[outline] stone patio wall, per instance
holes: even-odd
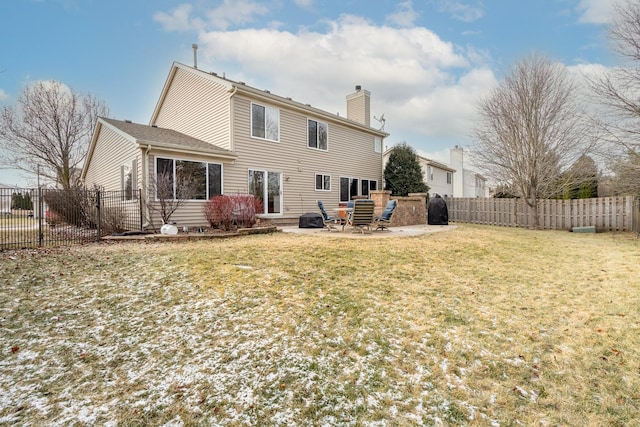
[[[409,193],[409,195],[404,197],[400,196],[392,196],[391,191],[385,190],[376,190],[370,192],[370,198],[375,201],[376,209],[376,214],[382,213],[387,202],[392,199],[396,199],[398,203],[396,210],[392,218],[391,226],[401,226],[426,224],[427,220],[427,216],[426,203],[427,193]]]

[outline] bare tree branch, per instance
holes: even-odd
[[[515,64],[505,77],[503,82],[487,97],[481,101],[479,108],[480,120],[472,132],[474,143],[472,152],[475,162],[484,174],[511,189],[517,197],[525,198],[530,207],[537,211],[538,200],[557,195],[563,182],[560,178],[586,150],[589,142],[585,129],[581,101],[577,99],[575,85],[561,65],[552,63],[548,58],[534,54]]]
[[[640,2],[629,0],[621,0],[614,3],[615,17],[608,34],[612,49],[622,61],[620,66],[610,69],[599,76],[589,79],[592,88],[603,110],[595,125],[602,131],[604,144],[601,145],[601,156],[608,160],[611,169],[615,175],[612,180],[615,185],[613,192],[617,194],[640,194],[640,175],[637,171],[640,164]]]
[[[152,182],[149,194],[150,199],[155,195],[156,202],[147,203],[151,210],[157,213],[161,218],[163,224],[170,224],[171,217],[176,211],[180,207],[188,200],[194,199],[198,192],[201,184],[193,174],[189,174],[179,175],[175,182],[173,172],[164,172],[157,175],[155,182]]]
[[[103,102],[90,95],[79,94],[58,81],[40,81],[24,88],[18,98],[16,108],[4,107],[0,113],[0,145],[8,155],[4,163],[12,167],[35,174],[39,170],[39,174],[64,188],[69,188],[76,185],[97,117],[107,115],[107,109]]]

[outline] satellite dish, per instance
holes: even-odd
[[[381,123],[381,125],[380,130],[384,130],[386,120],[383,113],[380,117],[381,118],[377,118],[374,114],[374,119],[380,123]]]

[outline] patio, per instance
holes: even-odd
[[[433,225],[422,224],[418,225],[411,225],[390,227],[389,230],[381,231],[372,231],[366,234],[356,233],[352,233],[350,229],[340,232],[330,232],[325,228],[300,228],[297,226],[286,226],[280,227],[283,232],[288,233],[292,233],[308,235],[314,235],[322,237],[355,238],[370,239],[417,236],[425,234],[452,230],[458,227],[455,225]]]

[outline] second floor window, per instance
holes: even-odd
[[[309,119],[308,122],[308,147],[320,150],[327,150],[328,128],[327,124],[313,120]]]
[[[452,182],[452,174],[451,172],[447,172],[447,184],[451,184]]]
[[[381,153],[382,151],[382,138],[380,137],[375,137],[374,140],[374,151],[377,153]]]
[[[272,141],[279,141],[279,110],[275,108],[252,103],[251,106],[251,137],[260,138]]]

